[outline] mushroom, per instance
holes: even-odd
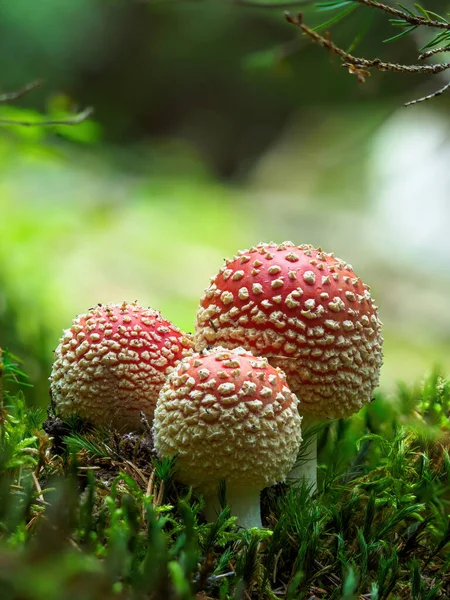
[[[63,419],[75,414],[97,426],[112,425],[120,429],[133,430],[142,428],[140,412],[151,422],[159,392],[168,374],[178,361],[191,352],[192,340],[154,310],[132,303],[100,305],[74,319],[70,328],[65,331],[55,352],[55,358],[50,379],[51,396],[57,412]]]
[[[264,243],[240,252],[234,258],[227,260],[206,290],[197,313],[195,345],[197,351],[209,345],[219,345],[229,348],[242,346],[258,355],[267,357],[272,365],[280,367],[286,374],[288,385],[301,401],[301,413],[305,418],[303,425],[309,427],[325,419],[346,417],[356,412],[371,399],[374,388],[378,385],[382,356],[381,324],[369,288],[355,274],[351,266],[344,261],[309,245],[296,246],[291,241],[280,244]],[[294,477],[304,476],[312,489],[316,489],[316,442],[312,439],[304,467],[295,470]]]
[[[297,409],[298,400],[286,384],[285,375],[280,369],[272,367],[265,358],[257,358],[242,348],[231,350],[218,347],[183,359],[169,376],[159,395],[154,420],[154,444],[160,457],[177,456],[177,477],[182,483],[192,486],[205,496],[206,516],[211,521],[218,507],[217,491],[221,480],[226,482],[227,501],[242,528],[261,527],[259,494],[261,490],[283,480],[295,462],[301,440],[301,418]]]

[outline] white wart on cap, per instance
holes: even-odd
[[[268,357],[269,361],[285,371],[290,388],[301,399],[301,413],[318,419],[346,417],[357,411],[372,398],[374,388],[378,385],[382,356],[381,322],[369,288],[354,272],[352,267],[344,261],[309,245],[296,246],[289,241],[282,244],[264,243],[240,252],[234,258],[227,260],[206,290],[197,313],[195,340],[196,350],[200,350],[208,345],[220,345],[230,348],[242,346],[258,355]]]
[[[140,413],[144,413],[151,423],[159,392],[168,374],[178,361],[191,352],[192,342],[189,337],[155,311],[137,304],[125,302],[121,305],[115,304],[98,305],[74,320],[71,327],[65,331],[55,352],[55,358],[50,379],[50,390],[58,415],[64,418],[76,415],[96,425],[112,425],[125,431],[142,428]]]
[[[257,358],[240,347],[232,351],[218,347],[183,359],[169,376],[160,394],[155,412],[154,429],[155,447],[160,457],[177,456],[177,476],[180,481],[196,488],[203,494],[210,508],[214,505],[220,480],[226,481],[227,497],[233,514],[239,517],[239,524],[245,527],[260,526],[259,494],[262,489],[283,480],[295,462],[301,440],[301,418],[298,412],[298,400],[286,384],[284,372],[271,366],[265,358]]]

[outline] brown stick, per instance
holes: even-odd
[[[33,82],[26,84],[24,87],[17,91],[0,95],[0,103],[5,103],[15,101],[21,98],[30,92],[38,88],[42,85],[43,81],[39,79]]]
[[[408,65],[385,62],[378,59],[367,59],[354,56],[350,54],[335,44],[329,39],[321,35],[303,23],[303,18],[301,12],[294,18],[290,13],[286,13],[286,18],[288,22],[298,27],[309,37],[315,42],[341,57],[343,61],[343,66],[348,67],[350,71],[358,75],[360,80],[364,81],[364,75],[368,73],[361,73],[359,69],[370,69],[374,68],[381,71],[399,72],[413,74],[435,74],[443,72],[450,68],[450,63],[438,63],[431,65]]]
[[[442,29],[446,30],[450,30],[450,23],[436,20],[428,19],[422,16],[411,15],[403,11],[381,3],[375,0],[353,0],[360,4],[375,8],[392,15],[407,22],[412,25],[419,26],[423,26]]]

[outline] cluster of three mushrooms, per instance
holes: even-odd
[[[152,418],[156,397],[167,375],[171,372],[160,393],[155,416],[155,445],[160,455],[178,454],[179,479],[195,486],[207,496],[215,496],[218,481],[226,479],[228,500],[244,525],[259,524],[259,490],[284,478],[294,463],[301,439],[296,393],[301,400],[301,413],[316,418],[348,416],[369,400],[377,383],[381,359],[381,325],[368,289],[346,263],[310,246],[286,244],[262,244],[240,253],[225,264],[206,291],[197,314],[195,345],[199,353],[176,362],[192,352],[192,340],[153,311],[133,305],[97,307],[77,320],[61,341],[52,375],[52,392],[61,415],[76,413],[90,420],[110,422],[117,426],[137,427],[141,410]],[[311,460],[309,477],[314,485],[316,464]]]

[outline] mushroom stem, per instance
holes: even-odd
[[[288,475],[288,479],[295,480],[294,486],[299,487],[305,484],[309,489],[312,496],[317,490],[317,434],[313,429],[317,424],[317,420],[309,416],[303,415],[302,425],[304,441],[301,446],[297,463]]]
[[[255,527],[262,528],[260,505],[260,492],[257,490],[250,490],[240,491],[227,488],[226,495],[227,504],[231,510],[231,515],[237,517],[237,525],[246,529]],[[221,509],[217,494],[212,495],[204,494],[206,504],[205,509],[205,516],[208,522],[215,521]]]

